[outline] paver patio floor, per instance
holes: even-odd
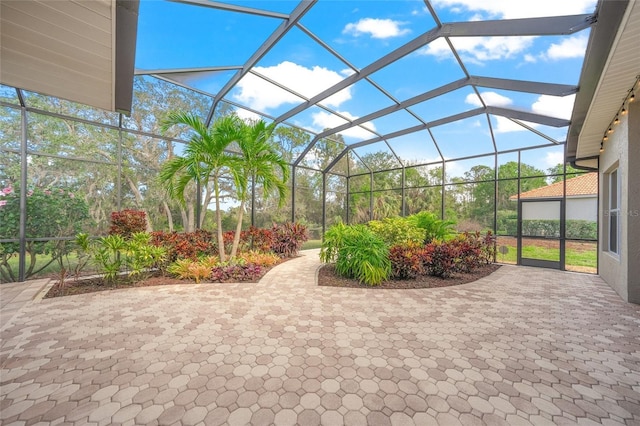
[[[213,284],[138,288],[28,302],[2,328],[0,354],[0,421],[4,424],[122,424],[347,425],[568,424],[640,424],[640,306],[624,303],[599,277],[506,265],[492,275],[474,283],[442,289],[402,290],[343,289],[315,286],[315,274],[318,264],[317,249],[272,270],[259,284]]]

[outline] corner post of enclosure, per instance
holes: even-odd
[[[20,208],[19,227],[19,273],[18,282],[24,282],[26,278],[26,245],[27,207],[27,165],[28,161],[27,154],[27,115],[26,106],[22,103],[21,112],[21,136],[20,155],[21,159],[20,170],[20,197],[19,204]]]
[[[346,208],[346,224],[350,224],[350,181],[351,177],[347,175],[346,182],[346,200],[345,204]]]
[[[292,165],[291,178],[291,222],[295,222],[295,218],[296,190],[296,169],[295,165]]]
[[[562,199],[560,207],[560,242],[559,240],[560,246],[559,250],[560,254],[560,270],[566,270],[566,258],[565,260],[566,252],[566,197],[567,187],[566,182],[567,178],[566,173],[566,162],[563,162],[562,179],[563,177],[563,192]]]
[[[494,246],[494,255],[493,262],[496,262],[497,254],[497,250],[495,250],[497,246],[497,215],[498,205],[497,207],[498,199],[498,192],[499,188],[498,181],[498,155],[496,152],[494,155],[494,195],[493,224]]]
[[[517,264],[520,265],[522,260],[522,209],[520,200],[521,188],[521,150],[518,150],[518,158],[517,181],[517,201],[518,205],[517,212],[517,226],[516,230],[517,240]]]
[[[196,200],[195,223],[195,229],[200,229],[201,227],[201,207],[202,199],[201,195],[202,191],[202,187],[200,182],[199,179],[196,183]]]
[[[324,236],[324,234],[326,230],[326,172],[323,172],[322,177],[322,233]]]
[[[443,158],[442,165],[441,187],[441,219],[445,221],[445,185],[446,173],[445,171],[446,163]]]
[[[256,190],[256,179],[255,174],[250,178],[252,179],[251,186],[252,184],[251,203],[251,226],[254,227],[255,225],[255,212]]]
[[[123,114],[119,112],[118,131],[117,158],[117,177],[116,182],[117,186],[116,195],[117,198],[116,203],[117,209],[118,211],[122,210],[121,206],[122,194],[122,156],[123,134]]]
[[[401,215],[402,217],[406,216],[406,196],[405,191],[406,181],[405,183],[406,178],[405,167],[403,163],[401,173]]]
[[[373,171],[370,171],[370,181],[369,202],[369,220],[373,220],[374,217],[373,212],[374,205],[373,198],[373,186],[374,182],[373,175]]]

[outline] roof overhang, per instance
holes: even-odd
[[[640,70],[640,50],[637,45],[640,38],[640,2],[625,0],[610,1],[600,0],[597,9],[597,22],[592,28],[575,102],[566,147],[566,160],[580,167],[597,168],[600,146],[605,132],[620,108],[627,93],[634,83]]]
[[[71,1],[23,0],[3,0],[0,4],[0,82],[6,85],[37,92],[111,111],[117,111],[129,114],[131,110],[133,77],[137,31],[139,0],[100,0],[77,2]]]

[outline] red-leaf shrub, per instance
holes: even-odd
[[[490,264],[494,262],[496,257],[496,239],[491,230],[486,233],[482,238],[481,255],[482,261],[486,264]]]
[[[248,230],[241,231],[240,238],[240,242],[238,248],[238,253],[243,253],[252,250],[263,252],[270,252],[273,241],[273,232],[271,229],[259,228],[251,226]],[[230,252],[232,247],[235,231],[228,231],[223,234],[226,252]]]
[[[225,265],[212,268],[210,277],[213,282],[237,282],[253,280],[257,279],[262,275],[263,269],[261,266],[252,264],[241,265],[237,264]]]
[[[217,248],[213,241],[213,234],[204,230],[198,230],[188,233],[167,232],[159,231],[152,233],[152,244],[166,248],[169,261],[173,262],[178,259],[189,259],[196,260],[201,256],[209,256],[217,254]]]
[[[269,252],[274,239],[274,235],[272,230],[264,228],[258,228],[253,226],[247,231],[243,231],[241,237],[241,241],[253,250],[261,252]]]
[[[445,278],[449,277],[455,271],[458,254],[455,245],[443,242],[433,242],[426,245],[423,256],[425,268],[429,276],[430,275]]]
[[[145,212],[136,210],[127,209],[120,211],[115,211],[111,213],[111,225],[109,231],[109,235],[119,235],[126,239],[130,238],[132,234],[140,232],[146,232],[147,226],[146,216]]]
[[[292,257],[297,255],[303,243],[308,240],[308,232],[306,226],[298,223],[286,223],[279,225],[274,225],[272,229],[273,239],[271,243],[271,250],[275,253],[284,258]]]
[[[482,255],[482,241],[479,233],[472,234],[465,232],[447,243],[452,245],[457,254],[456,265],[456,270],[462,272],[468,273],[477,268],[482,264],[481,253]]]
[[[425,250],[423,246],[417,243],[411,242],[405,244],[400,244],[392,246],[389,250],[389,259],[391,262],[391,274],[394,279],[414,279],[419,275],[424,274],[424,262]]]
[[[471,233],[465,233],[459,235],[454,239],[447,242],[434,242],[425,246],[423,253],[423,260],[425,269],[429,275],[437,276],[445,278],[450,276],[454,272],[470,272],[478,268],[483,264],[488,264],[492,263],[495,255],[495,242],[491,231],[484,235],[479,232]]]

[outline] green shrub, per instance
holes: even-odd
[[[450,220],[443,220],[439,219],[432,213],[425,211],[423,211],[407,217],[407,220],[416,227],[423,230],[423,242],[427,244],[434,240],[442,241],[448,239],[454,235],[455,235],[455,222]]]
[[[376,235],[366,225],[348,225],[338,224],[333,227],[326,233],[321,250],[321,258],[324,262],[335,261],[337,273],[342,276],[356,279],[362,283],[369,285],[378,285],[389,276],[391,269],[388,248],[382,239]]]
[[[79,234],[76,238],[76,243],[80,248],[81,256],[88,256],[97,268],[99,273],[104,275],[105,282],[115,282],[121,274],[134,281],[144,279],[149,269],[153,267],[161,267],[166,258],[166,250],[162,247],[156,246],[151,243],[151,235],[144,233],[137,233],[132,235],[131,240],[125,240],[121,235],[111,235],[93,240],[89,238],[87,234]]]
[[[515,236],[517,233],[517,212],[514,210],[497,210],[497,235],[510,235]]]
[[[597,221],[579,220],[566,220],[565,225],[565,234],[567,238],[583,239],[592,240],[597,240]]]
[[[379,222],[378,220],[370,221],[368,224],[372,231],[384,241],[389,247],[395,245],[413,243],[420,243],[424,241],[425,235],[424,230],[418,227],[415,222],[403,217],[395,217],[391,218],[385,218]]]
[[[560,220],[522,220],[522,235],[527,236],[559,237],[560,237]]]
[[[35,188],[27,191],[27,210],[26,235],[30,238],[69,237],[90,228],[92,224],[87,203],[84,199],[66,188],[58,187],[44,188]],[[44,270],[55,262],[62,267],[64,258],[75,249],[72,241],[58,240],[48,241],[26,241],[27,258],[26,263],[26,278],[33,276]],[[20,189],[10,186],[0,189],[0,238],[18,238],[20,221]],[[17,262],[11,262],[12,258],[17,257],[19,252],[20,246],[18,242],[0,243],[0,282],[13,282],[18,280]],[[44,262],[38,262],[38,257],[49,259]]]
[[[335,263],[337,259],[339,250],[344,244],[345,234],[351,230],[352,226],[343,224],[341,221],[328,229],[323,236],[321,245],[320,256],[320,260],[324,263]]]

